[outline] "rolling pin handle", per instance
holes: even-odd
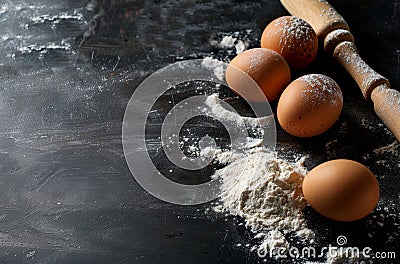
[[[328,54],[332,56],[335,49],[338,45],[338,44],[342,42],[347,41],[354,43],[354,38],[350,31],[343,29],[337,29],[330,32],[325,36],[324,41],[324,49]]]
[[[338,61],[346,70],[353,78],[361,89],[362,93],[367,100],[370,100],[372,91],[378,86],[383,84],[390,88],[389,81],[384,77],[375,71],[362,59],[358,53],[356,48],[353,42],[345,41],[338,44],[333,51],[333,55],[334,59]]]
[[[371,99],[374,105],[375,112],[378,116],[394,135],[400,143],[400,92],[396,90],[389,88],[384,84],[377,87],[372,91],[371,95]]]

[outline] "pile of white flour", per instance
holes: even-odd
[[[218,212],[227,212],[233,215],[242,217],[245,221],[245,225],[250,228],[252,232],[256,233],[256,238],[261,238],[263,239],[256,249],[264,252],[279,247],[289,248],[289,244],[284,235],[294,232],[301,238],[310,239],[315,235],[307,226],[302,211],[306,205],[306,202],[301,191],[302,182],[307,171],[302,164],[303,159],[296,163],[290,163],[276,157],[276,153],[267,150],[263,148],[256,148],[248,151],[248,154],[238,158],[224,168],[216,171],[213,177],[218,178],[222,181],[222,185],[221,204],[213,209]]]

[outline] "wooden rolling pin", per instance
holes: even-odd
[[[341,15],[325,0],[281,0],[281,2],[291,15],[299,17],[308,22],[315,30],[320,41],[323,41],[325,51],[332,55],[347,71],[354,79],[360,88],[365,98],[372,101],[377,115],[396,137],[400,142],[400,92],[391,88],[387,79],[376,72],[364,62],[358,53],[351,33],[348,25]]]

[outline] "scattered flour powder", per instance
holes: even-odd
[[[400,163],[397,163],[396,160],[400,160],[400,144],[396,139],[395,141],[385,146],[380,147],[373,150],[372,152],[375,157],[376,157],[380,159],[376,161],[376,164],[380,164],[383,165],[387,164],[391,162],[394,163],[393,166],[398,166],[396,167],[400,168]]]
[[[237,55],[248,49],[249,43],[249,42],[247,38],[241,39],[239,37],[239,32],[232,33],[234,34],[224,36],[220,42],[216,42],[217,44],[213,46],[216,46],[221,47],[225,49],[230,49],[234,47],[235,48],[235,52]],[[203,57],[202,65],[213,70],[214,73],[219,80],[224,80],[225,69],[224,68],[224,63],[221,61],[212,57],[213,56],[208,56],[204,58]]]
[[[201,151],[200,156],[211,157],[221,164],[228,164],[227,166],[216,171],[212,178],[221,180],[221,191],[220,204],[214,207],[214,211],[226,213],[243,218],[247,227],[255,234],[255,238],[262,241],[254,249],[265,252],[280,247],[289,249],[289,243],[284,236],[289,233],[294,233],[302,239],[313,239],[314,233],[307,226],[303,213],[306,203],[301,190],[303,179],[308,170],[303,166],[304,158],[293,164],[277,157],[277,153],[269,150],[264,147],[259,147],[261,140],[250,137],[243,153],[234,153],[230,151],[207,147]],[[261,128],[273,119],[273,117],[259,118],[244,117],[238,114],[223,108],[219,101],[217,93],[207,97],[206,103],[212,113],[219,119],[224,119],[237,124],[244,123],[253,129],[257,127]]]
[[[239,113],[232,112],[224,108],[220,103],[220,101],[218,97],[218,94],[213,94],[209,96],[208,97],[206,101],[207,106],[208,106],[213,114],[220,119],[227,120],[225,121],[230,121],[239,125],[243,123],[244,124],[254,128],[265,125],[273,121],[273,115],[260,118],[245,117],[238,114]]]
[[[232,35],[227,35],[229,36],[224,36],[219,44],[219,46],[223,47],[224,48],[230,48],[235,47],[236,54],[240,54],[241,53],[247,49],[249,44],[248,41],[239,39],[235,37]]]
[[[400,144],[396,139],[394,142],[386,146],[381,147],[373,150],[373,153],[376,154],[385,154],[387,153],[393,155],[398,155],[397,149],[400,149]]]

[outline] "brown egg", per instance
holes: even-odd
[[[257,102],[264,101],[262,94],[263,93],[270,102],[277,99],[285,87],[290,81],[290,70],[288,65],[284,58],[276,52],[269,49],[259,48],[254,48],[243,52],[236,56],[230,63],[226,70],[225,77],[230,88],[245,99],[251,101]],[[258,87],[249,82],[254,80],[262,90],[260,92]]]
[[[312,27],[305,21],[297,17],[291,16],[284,16],[274,20],[269,24],[267,26],[263,32],[261,39],[261,47],[271,49],[281,54],[287,61],[291,69],[295,70],[299,70],[303,69],[312,63],[317,54],[318,48],[318,39],[316,34]]]
[[[299,137],[310,137],[318,135],[328,130],[338,119],[343,106],[343,97],[340,88],[334,80],[324,75],[318,74],[309,74],[298,78],[288,85],[280,97],[277,108],[277,114],[278,122],[285,131],[292,135]]]
[[[378,202],[380,193],[378,181],[372,172],[366,166],[351,160],[339,159],[326,162],[319,165],[313,169],[306,175],[302,185],[304,196],[310,205],[319,213],[331,219],[339,221],[354,221],[363,218],[373,211]]]

